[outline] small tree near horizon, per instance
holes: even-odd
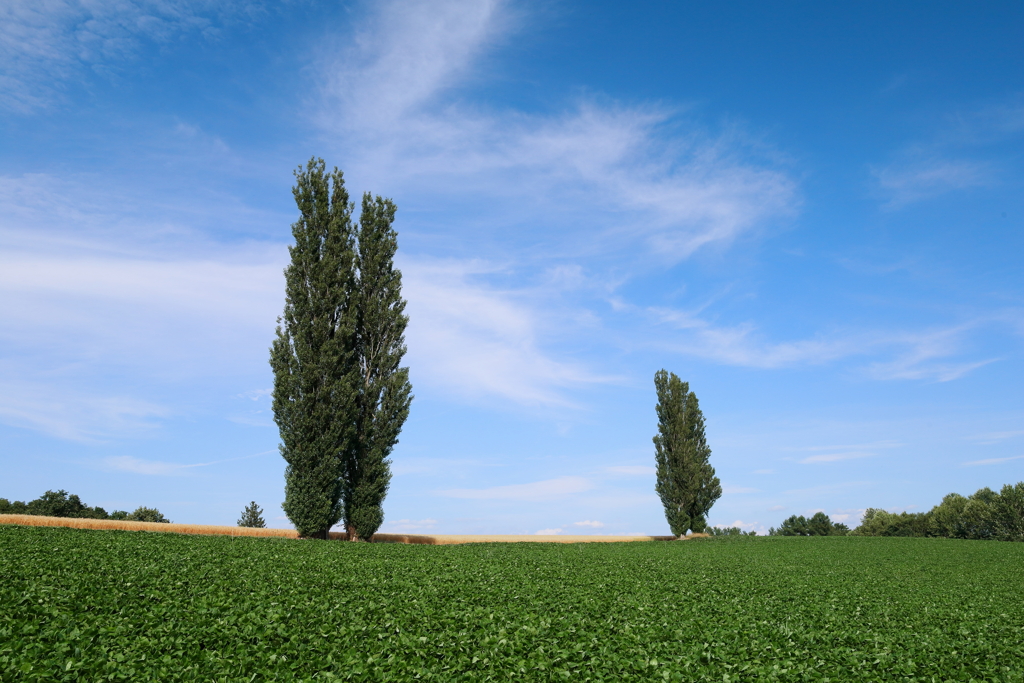
[[[657,471],[656,490],[663,504],[672,534],[681,537],[689,530],[702,533],[706,528],[706,517],[712,506],[722,494],[720,482],[709,462],[711,451],[706,442],[704,418],[696,396],[678,376],[663,369],[655,374],[655,384],[658,400],[656,408],[658,419],[658,433],[654,438]]]
[[[240,518],[237,523],[238,527],[265,528],[266,524],[262,515],[263,511],[254,500],[250,504],[245,507]]]

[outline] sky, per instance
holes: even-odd
[[[654,484],[655,372],[664,368],[687,380],[700,401],[723,495],[708,515],[712,524],[765,532],[789,516],[823,511],[853,527],[866,507],[924,512],[948,495],[1024,480],[1024,5],[1018,2],[769,2],[456,0],[250,3],[177,0],[8,0],[0,10],[0,497],[23,501],[62,488],[108,510],[155,506],[176,523],[233,524],[251,499],[263,507],[269,526],[290,527],[282,510],[284,465],[270,403],[269,347],[283,303],[296,167],[315,156],[342,170],[354,198],[367,191],[395,199],[414,402],[393,457],[383,533],[668,534]]]

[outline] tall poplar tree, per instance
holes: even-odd
[[[349,540],[370,539],[383,522],[382,503],[391,479],[389,456],[407,417],[412,399],[408,368],[399,367],[405,352],[404,333],[408,320],[404,312],[406,303],[401,297],[401,272],[394,267],[393,259],[397,249],[397,235],[393,227],[396,209],[393,201],[365,193],[362,201],[357,250],[358,290],[356,294],[355,346],[359,372],[355,418],[355,436],[347,462],[345,477],[346,491],[344,517]]]
[[[655,374],[655,384],[658,400],[656,408],[658,419],[658,433],[654,438],[657,471],[656,490],[662,502],[671,531],[675,536],[682,536],[689,530],[702,533],[706,527],[706,517],[713,504],[722,494],[720,482],[709,462],[711,451],[706,442],[704,420],[696,395],[689,391],[689,385],[673,373],[668,373],[663,369]]]
[[[341,171],[326,173],[323,159],[311,159],[304,170],[300,167],[295,173],[297,184],[292,190],[301,215],[291,228],[296,244],[289,248],[292,263],[285,269],[286,301],[271,350],[270,362],[274,372],[273,408],[282,441],[280,452],[286,461],[284,510],[301,537],[327,538],[330,528],[341,519],[345,457],[356,432],[355,415],[358,381],[358,365],[355,345],[356,305],[356,276],[352,208]]]

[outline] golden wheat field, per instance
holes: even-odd
[[[29,526],[56,526],[85,529],[143,531],[167,533],[261,537],[298,538],[295,530],[228,526],[140,522],[134,521],[52,517],[12,514],[0,514],[0,524],[9,524]],[[599,542],[624,542],[662,540],[672,540],[672,536],[521,535],[423,535],[401,534],[375,534],[372,542],[441,545],[493,542],[517,543],[522,542],[582,543]],[[343,533],[333,531],[330,535],[332,539],[342,539]],[[706,534],[695,534],[687,538],[706,537]]]

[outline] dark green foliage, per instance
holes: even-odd
[[[170,523],[170,520],[164,517],[160,511],[154,508],[140,507],[124,518],[130,521],[162,523]]]
[[[0,498],[0,514],[28,514],[28,507],[26,503],[22,501],[11,501],[5,498]]]
[[[396,208],[392,201],[364,194],[358,231],[352,226],[352,206],[340,171],[326,174],[323,159],[314,159],[296,173],[297,183],[293,191],[301,218],[292,227],[295,245],[290,248],[291,263],[286,270],[286,305],[271,352],[271,364],[275,374],[274,409],[282,440],[281,452],[287,462],[284,510],[302,536],[325,539],[331,526],[343,520],[350,539],[370,538],[383,522],[382,504],[390,483],[390,455],[409,410],[411,391],[407,368],[399,367],[404,354],[405,304],[401,297],[401,274],[393,265],[398,239],[393,227]]]
[[[245,507],[240,518],[236,524],[240,527],[265,528],[266,524],[262,514],[263,511],[254,500],[249,505]]]
[[[355,254],[350,202],[341,171],[326,174],[323,160],[314,159],[295,173],[296,182],[293,192],[301,217],[291,226],[296,245],[289,247],[291,262],[286,269],[286,302],[271,350],[271,364],[274,374],[273,408],[282,443],[279,450],[287,463],[284,511],[303,537],[326,538],[329,529],[342,518],[342,492],[346,450],[354,437],[355,388],[358,379],[355,343]]]
[[[768,535],[773,536],[836,536],[849,534],[849,529],[845,524],[832,522],[830,518],[823,512],[818,512],[810,518],[794,515],[784,520],[778,529],[771,528]]]
[[[1024,541],[1024,480],[1014,485],[1003,485],[998,498],[993,505],[992,513],[995,521],[998,537],[1002,540]]]
[[[23,514],[58,517],[85,518],[107,519],[108,515],[102,507],[90,507],[84,504],[78,496],[62,489],[58,491],[48,490],[39,498],[27,503],[20,501],[11,502],[4,498],[0,498],[0,514]]]
[[[896,514],[873,508],[867,510],[861,524],[852,533],[856,535],[873,536],[932,536],[963,539],[1024,541],[1024,482],[1019,482],[1015,485],[1005,485],[998,494],[986,487],[967,497],[954,493],[947,494],[939,504],[926,513],[905,513]]]
[[[756,531],[744,532],[740,527],[724,527],[710,526],[706,528],[705,532],[713,536],[755,536],[757,535]]]
[[[861,523],[852,533],[856,535],[875,536],[893,536],[918,537],[933,536],[933,525],[930,513],[910,513],[904,512],[897,514],[874,508],[867,508]]]
[[[689,385],[673,373],[661,370],[654,375],[657,397],[658,434],[654,437],[657,471],[656,490],[664,507],[670,528],[674,535],[682,536],[689,530],[704,532],[706,525],[706,517],[713,504],[722,494],[720,482],[709,462],[711,451],[706,442],[704,420],[696,395],[689,391]]]
[[[280,540],[0,526],[0,682],[34,683],[72,681],[474,681],[901,681],[1022,681],[1024,669],[1024,544],[969,543],[942,539],[882,538],[750,538],[741,543],[487,544],[452,546],[316,543]]]
[[[393,201],[365,193],[363,197],[357,246],[356,343],[360,377],[357,396],[356,435],[346,462],[345,489],[345,524],[350,540],[369,539],[384,522],[382,505],[391,477],[389,456],[407,417],[412,399],[408,368],[399,367],[405,352],[404,333],[408,320],[404,312],[406,303],[401,297],[401,274],[394,266],[393,260],[397,249],[397,235],[393,228],[396,209]]]

